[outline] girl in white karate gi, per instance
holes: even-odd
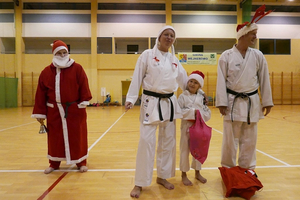
[[[141,84],[143,88],[142,102],[140,108],[140,137],[136,160],[135,185],[130,194],[132,197],[139,198],[142,188],[151,184],[152,180],[156,142],[156,133],[157,125],[159,128],[158,136],[157,157],[156,161],[157,167],[157,177],[156,182],[162,185],[169,190],[174,189],[174,185],[165,179],[175,176],[176,131],[175,119],[182,117],[180,108],[178,104],[176,96],[174,94],[178,88],[178,84],[183,90],[186,86],[187,80],[187,74],[175,55],[173,44],[175,40],[175,31],[173,27],[169,26],[165,26],[159,33],[155,45],[152,49],[145,50],[140,56],[137,61],[132,80],[126,97],[125,108],[126,111],[132,108],[138,97]],[[168,51],[171,47],[171,52]]]
[[[196,111],[199,110],[202,117],[204,121],[208,121],[211,117],[211,110],[207,107],[204,93],[201,88],[203,88],[204,84],[204,74],[199,71],[193,71],[188,78],[187,89],[179,96],[178,101],[179,105],[181,108],[183,117],[181,121],[181,128],[180,151],[180,169],[182,172],[182,180],[183,184],[188,186],[193,185],[191,181],[187,178],[186,172],[190,170],[189,157],[190,153],[189,144],[189,128],[195,123],[196,115]],[[192,162],[191,166],[195,171],[195,178],[201,182],[206,184],[207,180],[200,174],[201,167],[201,163],[192,156]]]

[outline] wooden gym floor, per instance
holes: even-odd
[[[88,164],[89,170],[86,174],[78,172],[75,166],[69,166],[62,162],[61,169],[47,175],[42,172],[48,167],[46,139],[46,134],[39,134],[39,123],[30,117],[33,107],[24,107],[4,109],[0,109],[0,200],[31,200],[35,199],[68,200],[84,199],[89,200],[108,200],[131,199],[129,194],[134,185],[135,159],[139,136],[139,108],[137,105],[131,110],[124,114],[124,107],[120,106],[116,107],[88,107],[89,153]],[[294,200],[300,198],[300,105],[276,105],[269,116],[259,122],[257,149],[257,166],[256,171],[260,180],[264,186],[263,190],[255,194],[251,200]],[[170,191],[155,183],[156,173],[155,169],[151,186],[143,188],[142,194],[139,199],[180,200],[200,199],[205,200],[224,200],[224,187],[218,168],[220,164],[220,155],[222,136],[222,119],[216,108],[210,107],[212,111],[212,118],[207,124],[213,128],[212,136],[208,158],[204,164],[201,174],[209,180],[205,185],[200,183],[194,178],[192,169],[188,174],[194,186],[185,186],[181,183],[180,170],[175,171],[177,176],[168,180],[175,185],[175,189]],[[179,161],[180,120],[177,120],[177,169]],[[231,197],[230,200],[238,200],[243,199],[238,197]]]

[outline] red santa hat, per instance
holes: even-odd
[[[54,56],[58,51],[59,51],[63,49],[65,49],[68,53],[68,49],[67,45],[62,41],[60,40],[56,40],[51,44],[52,48],[52,52]]]
[[[252,23],[246,22],[242,24],[239,24],[237,27],[237,40],[239,40],[239,38],[254,30],[257,30],[258,28],[258,27],[256,23]]]
[[[239,24],[237,27],[236,32],[237,30],[237,40],[241,37],[254,30],[257,30],[258,28],[257,24],[255,23],[257,22],[265,16],[272,12],[272,10],[270,10],[266,12],[265,11],[266,6],[265,5],[261,5],[256,11],[255,15],[253,17],[251,22],[244,22],[243,24]]]
[[[194,71],[189,75],[188,80],[188,81],[192,79],[194,79],[200,84],[200,88],[203,88],[204,84],[204,79],[205,75],[201,72],[197,70],[198,71]]]

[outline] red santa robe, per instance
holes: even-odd
[[[40,75],[35,99],[35,103],[32,116],[34,118],[47,118],[48,138],[48,158],[53,161],[59,161],[66,160],[68,164],[74,164],[79,163],[86,159],[88,154],[87,129],[87,125],[86,121],[87,117],[85,106],[89,104],[89,100],[92,98],[88,83],[88,80],[83,68],[80,64],[74,62],[70,67],[64,68],[58,68],[53,65],[53,63],[45,68]]]

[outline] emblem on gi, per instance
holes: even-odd
[[[40,127],[39,134],[42,134],[47,132],[47,128],[44,123],[44,120],[40,121],[41,126],[40,124]]]

